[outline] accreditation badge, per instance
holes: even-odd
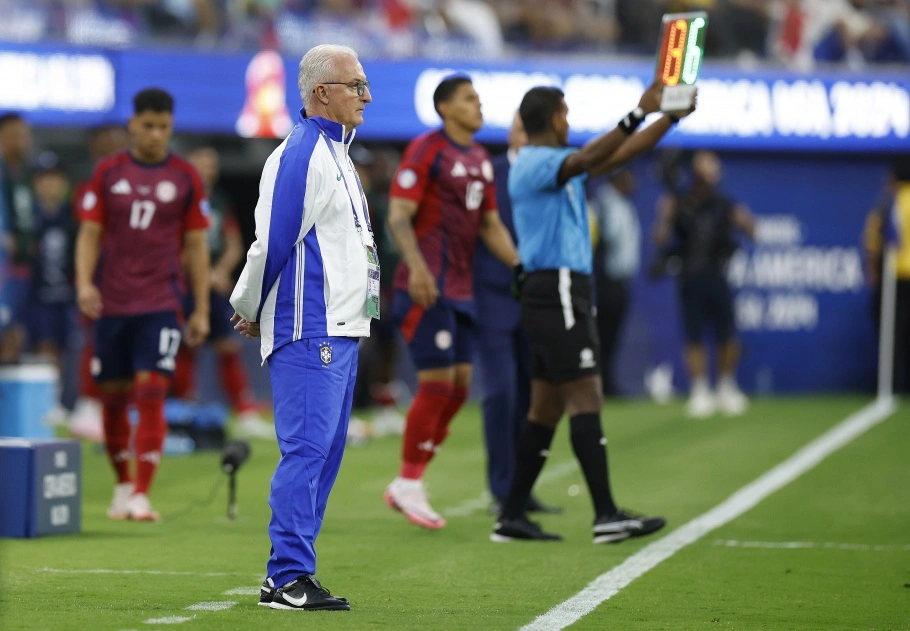
[[[375,319],[380,319],[380,268],[377,251],[373,245],[365,246],[367,261],[367,273],[368,277],[367,290],[367,299],[366,306],[368,316]]]

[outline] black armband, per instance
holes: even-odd
[[[680,122],[681,118],[678,116],[674,114],[669,114],[669,113],[665,115],[671,123],[675,125],[676,124]]]
[[[645,114],[641,107],[637,107],[628,113],[618,124],[619,128],[627,135],[632,135],[645,119]]]

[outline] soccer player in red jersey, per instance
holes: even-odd
[[[182,249],[191,278],[195,309],[185,323],[186,343],[197,346],[209,332],[209,287],[210,265],[206,233],[209,223],[204,187],[194,167],[167,150],[173,127],[173,99],[166,91],[149,87],[134,96],[134,116],[129,120],[132,148],[100,162],[81,201],[82,218],[76,248],[76,288],[80,311],[94,321],[95,354],[92,371],[101,388],[106,448],[118,480],[108,514],[111,519],[158,520],[147,496],[159,460],[167,428],[162,410],[182,332]],[[134,440],[136,456],[136,477],[131,475],[130,430],[126,408],[131,392],[140,416]]]
[[[520,262],[513,241],[500,219],[496,204],[493,168],[487,151],[473,139],[483,122],[480,99],[469,77],[457,74],[442,81],[433,93],[434,105],[443,122],[442,129],[426,133],[409,144],[390,191],[389,227],[402,256],[394,281],[393,315],[408,343],[411,356],[418,371],[418,389],[407,415],[400,473],[388,487],[384,495],[388,505],[419,526],[434,529],[442,528],[446,521],[428,505],[422,475],[449,432],[449,424],[466,399],[471,378],[474,340],[473,255],[478,235],[492,254],[511,268]]]

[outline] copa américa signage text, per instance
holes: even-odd
[[[132,95],[141,88],[154,84],[173,92],[177,102],[176,126],[182,131],[236,134],[241,114],[249,120],[252,105],[263,103],[280,112],[271,99],[258,98],[257,85],[274,97],[274,68],[256,80],[252,55],[146,50],[101,50],[62,46],[0,45],[0,50],[0,110],[24,111],[35,124],[50,126],[82,125],[124,122],[129,115]],[[906,150],[910,137],[910,73],[896,71],[864,74],[833,72],[802,75],[776,70],[744,71],[708,64],[702,68],[699,86],[699,109],[664,141],[677,146],[743,150],[894,152]],[[364,60],[364,66],[371,82],[374,100],[367,110],[367,122],[358,133],[364,139],[404,141],[440,123],[432,104],[432,93],[441,78],[456,71],[472,75],[483,102],[486,125],[478,137],[484,142],[502,142],[524,92],[537,85],[559,86],[566,94],[575,143],[611,128],[635,104],[655,71],[652,62],[530,59],[496,62],[439,64],[431,60]],[[294,112],[300,107],[296,84],[297,59],[284,57],[285,111]]]

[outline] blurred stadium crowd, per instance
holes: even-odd
[[[31,42],[49,40],[96,46],[185,45],[226,50],[271,47],[296,55],[325,40],[356,46],[362,56],[493,58],[501,55],[534,53],[589,54],[610,52],[652,55],[662,13],[700,9],[709,12],[711,23],[707,44],[707,55],[737,59],[744,64],[765,60],[805,69],[817,63],[846,63],[855,68],[877,63],[905,63],[910,61],[910,0],[159,0],[0,0],[4,18],[0,25],[0,40]]]

